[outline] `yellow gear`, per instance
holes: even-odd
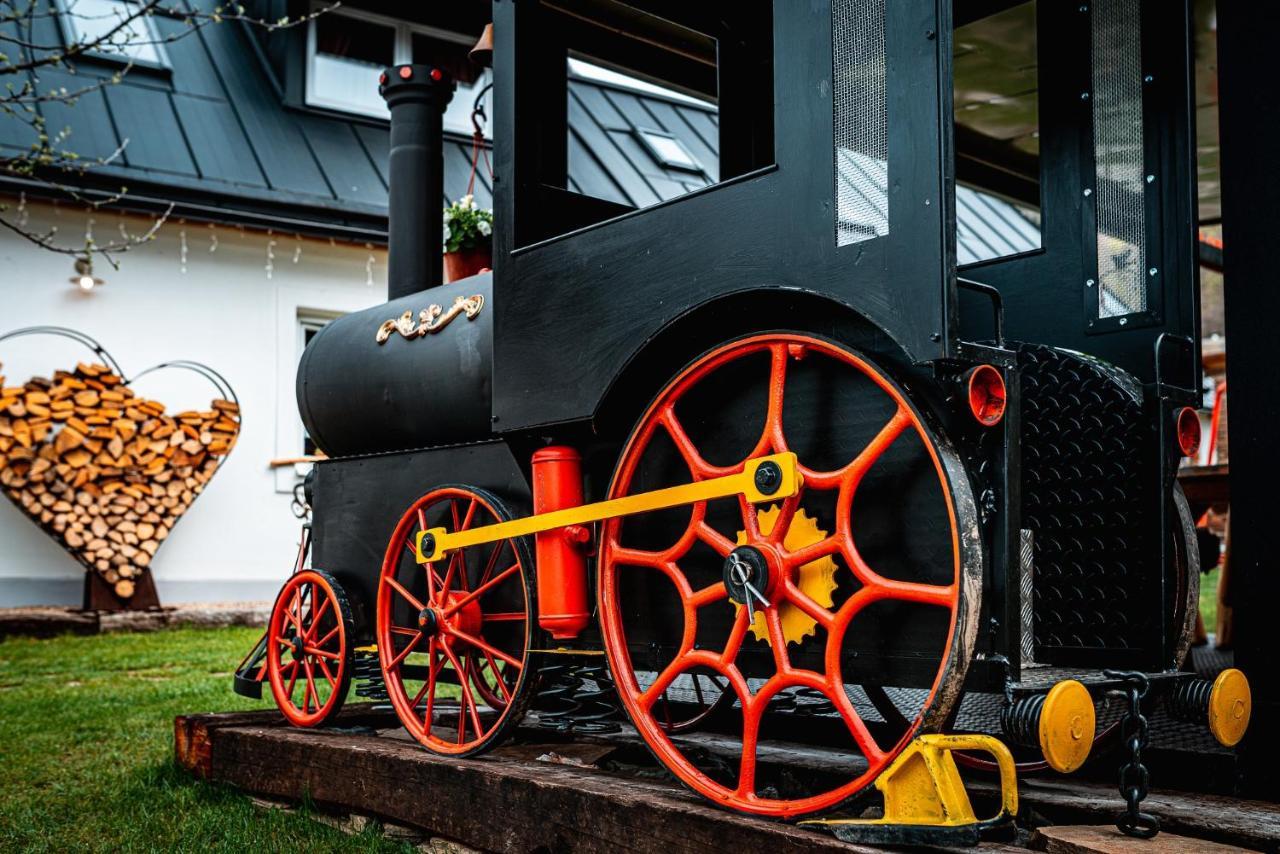
[[[803,565],[800,569],[796,583],[800,590],[820,605],[830,608],[834,603],[833,594],[837,586],[835,575],[837,566],[833,557],[827,556]],[[820,529],[816,520],[810,517],[800,508],[795,513],[782,544],[787,551],[795,551],[820,541],[828,536],[827,532]],[[805,636],[816,634],[816,621],[790,602],[784,602],[778,610],[783,635],[787,644],[800,643]],[[757,524],[762,536],[771,533],[781,509],[778,504],[757,511]],[[757,640],[771,643],[764,611],[757,609],[751,630]],[[738,531],[737,545],[747,545],[746,531]]]

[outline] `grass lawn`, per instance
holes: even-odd
[[[1220,572],[1220,568],[1216,568],[1209,573],[1200,576],[1199,606],[1206,630],[1210,633],[1216,632],[1217,602],[1217,589]]]
[[[268,694],[261,702],[240,697],[231,691],[231,670],[258,637],[257,629],[179,629],[149,633],[0,641],[0,851],[122,850],[127,851],[411,851],[382,837],[376,823],[355,837],[309,819],[303,812],[261,810],[233,788],[201,782],[173,764],[173,718],[180,713],[239,710],[272,705]]]

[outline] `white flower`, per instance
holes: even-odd
[[[464,209],[471,209],[475,207],[474,195],[468,194],[462,197],[459,202],[459,206]]]
[[[492,228],[489,222],[484,219],[479,219],[477,223],[477,229],[481,235],[488,236],[492,233]]]
[[[442,242],[446,243],[450,240],[451,236],[451,229],[449,223],[445,222],[443,226],[443,235]]]

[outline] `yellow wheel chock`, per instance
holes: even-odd
[[[1018,808],[1017,780],[1014,759],[1008,748],[995,737],[981,734],[925,734],[917,737],[874,782],[884,799],[884,817],[877,819],[823,819],[804,821],[799,824],[829,831],[843,842],[908,845],[977,845],[983,830],[1012,823]],[[989,753],[998,762],[1002,796],[1001,811],[993,818],[980,820],[976,817],[952,754],[956,750],[974,750]]]

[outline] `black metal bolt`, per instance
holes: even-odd
[[[429,556],[434,554],[436,547],[434,536],[428,533],[423,535],[420,541],[420,552],[425,556]]]
[[[779,466],[771,461],[766,461],[757,467],[754,477],[754,482],[757,488],[762,494],[769,495],[777,491],[782,482],[782,472]]]

